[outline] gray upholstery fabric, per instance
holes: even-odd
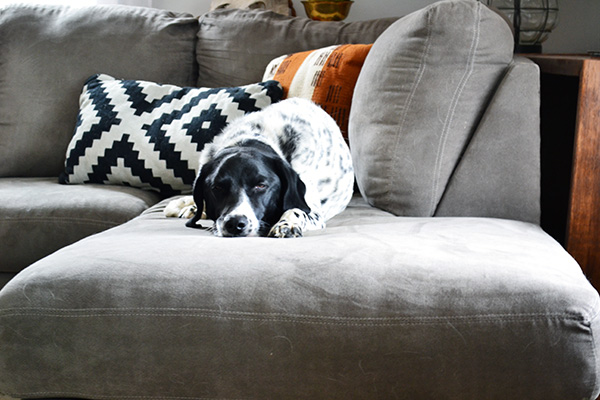
[[[160,198],[157,193],[128,187],[101,185],[61,185],[56,182],[56,178],[0,178],[0,272],[17,272],[39,259],[82,238],[121,224],[137,216],[148,207],[158,202]]]
[[[540,223],[540,134],[539,93],[540,89],[539,72],[537,65],[526,59],[517,57],[496,91],[473,137],[469,143],[455,170],[435,213],[436,216],[474,216],[507,218],[536,223]]]
[[[490,97],[512,60],[513,41],[510,29],[502,18],[479,2],[471,0],[448,0],[436,3],[401,19],[388,28],[376,41],[365,62],[355,88],[349,124],[349,136],[358,184],[363,194],[370,204],[398,215],[426,217],[434,215],[450,177],[476,128]]]
[[[241,238],[216,238],[208,232],[185,228],[183,220],[163,218],[161,203],[132,221],[64,248],[21,272],[0,293],[0,389],[16,397],[144,398],[237,399],[484,399],[590,399],[598,395],[598,296],[572,258],[535,224],[497,219],[473,218],[399,218],[362,204],[356,203],[330,223],[326,231],[314,232],[301,239]]]
[[[198,86],[218,87],[243,85],[260,81],[268,64],[271,60],[284,54],[315,49],[335,44],[360,43],[372,43],[397,18],[392,18],[355,22],[331,22],[313,21],[306,18],[285,16],[268,11],[237,10],[230,9],[213,11],[201,17],[197,48],[197,58],[199,65]]]
[[[176,15],[166,11],[120,6],[86,8],[16,5],[2,8],[0,12],[0,136],[0,177],[58,176],[64,165],[65,152],[76,123],[79,95],[87,78],[96,73],[105,73],[122,79],[139,79],[185,86],[195,85],[197,70],[194,54],[197,20],[190,16]]]

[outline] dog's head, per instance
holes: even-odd
[[[204,203],[207,217],[215,221],[213,229],[216,236],[267,236],[271,226],[277,222],[285,210],[298,208],[308,213],[310,210],[304,198],[306,187],[292,167],[269,147],[259,142],[228,148],[221,151],[211,160],[203,165],[194,185],[194,201],[200,207]],[[193,226],[198,219],[191,219],[187,226]]]

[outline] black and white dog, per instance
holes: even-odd
[[[204,205],[206,217],[214,221],[213,231],[216,236],[256,236],[295,237],[302,236],[304,231],[324,228],[327,220],[344,210],[352,196],[354,177],[350,152],[335,121],[318,106],[308,100],[293,98],[269,106],[261,111],[248,114],[232,122],[211,143],[206,145],[200,155],[201,169],[194,184],[193,195],[172,201],[165,210],[166,216],[192,217],[186,225],[190,227],[200,227],[198,221],[203,214],[196,211],[196,205]]]

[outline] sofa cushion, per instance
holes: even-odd
[[[280,55],[316,49],[336,44],[371,43],[396,19],[392,18],[355,22],[331,22],[315,21],[300,17],[289,17],[267,11],[228,9],[230,10],[217,10],[203,15],[200,19],[197,48],[197,58],[199,66],[198,86],[207,86],[212,87],[241,85],[260,81],[269,62]]]
[[[76,8],[52,6],[14,5],[1,8],[0,14],[0,158],[0,176],[58,176],[64,166],[64,154],[75,127],[79,95],[86,79],[95,73],[106,73],[123,79],[139,79],[185,86],[195,86],[197,71],[194,54],[195,40],[198,24],[196,18],[153,9],[122,6],[101,6]]]
[[[80,98],[80,110],[75,131],[68,148],[64,172],[60,176],[59,183],[107,183],[155,190],[166,196],[190,191],[199,170],[199,153],[227,124],[249,112],[257,111],[281,99],[283,92],[278,82],[272,81],[231,88],[200,88],[182,87],[135,80],[118,80],[106,75],[96,75],[87,80]]]
[[[413,216],[430,216],[434,215],[448,182],[470,139],[473,134],[491,96],[513,58],[513,41],[510,29],[503,18],[479,2],[468,0],[444,0],[413,13],[396,22],[376,40],[364,64],[355,89],[349,125],[349,136],[358,184],[362,193],[370,204],[398,215]]]
[[[157,193],[126,187],[95,185],[77,185],[67,186],[58,184],[55,178],[1,178],[0,183],[0,272],[17,272],[39,259],[57,250],[82,238],[121,224],[133,218],[160,199]]]
[[[356,44],[352,45],[335,45],[315,50],[284,55],[271,61],[264,72],[263,80],[273,79],[281,83],[285,97],[300,97],[312,100],[332,116],[339,126],[343,136],[347,139],[348,122],[352,97],[356,82],[365,59],[371,47],[371,44]]]
[[[325,231],[314,231],[299,239],[248,238],[219,238],[205,231],[186,228],[183,220],[163,217],[164,202],[122,226],[93,236],[61,250],[21,272],[0,293],[0,391],[18,397],[90,398],[323,399],[572,399],[595,398],[598,394],[598,360],[599,298],[575,262],[558,243],[533,224],[498,219],[472,218],[403,218],[369,207],[355,199],[346,211],[330,221]]]

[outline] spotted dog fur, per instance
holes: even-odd
[[[277,222],[270,227],[267,236],[280,237],[301,237],[305,231],[325,228],[327,220],[344,210],[350,200],[353,190],[354,176],[350,152],[335,121],[319,107],[310,101],[298,98],[291,98],[272,105],[258,112],[252,113],[234,121],[225,128],[222,133],[216,136],[213,142],[205,146],[200,156],[200,165],[204,166],[219,158],[226,159],[225,154],[233,149],[243,148],[247,143],[260,142],[269,148],[295,171],[305,187],[304,199],[310,210],[306,212],[299,208],[285,209]],[[189,196],[169,203],[166,212],[168,216],[188,217],[196,211],[194,203]],[[223,235],[227,215],[221,215],[215,222],[213,232],[217,235]],[[248,209],[248,202],[240,201],[235,212],[253,213]],[[258,235],[260,223],[251,220],[252,231],[242,236]]]

